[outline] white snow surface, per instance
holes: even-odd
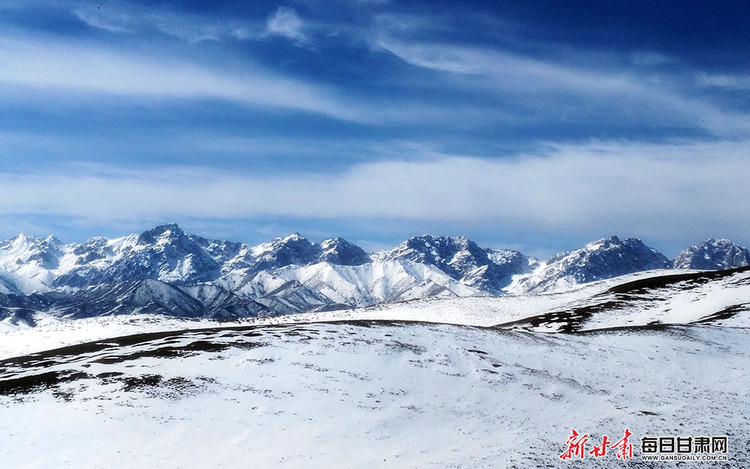
[[[629,428],[633,435],[635,459],[624,463],[611,454],[595,461],[588,453],[586,462],[602,467],[637,466],[641,437],[648,435],[729,435],[730,468],[750,465],[746,444],[750,437],[748,377],[750,331],[743,329],[702,326],[680,327],[668,331],[616,332],[578,336],[507,331],[441,324],[357,323],[320,324],[265,326],[241,330],[196,331],[120,344],[115,340],[74,356],[48,355],[46,366],[7,364],[1,378],[32,376],[40,371],[78,377],[49,389],[0,396],[0,459],[6,468],[129,468],[133,467],[216,468],[273,467],[571,467],[571,462],[559,459],[572,428],[590,435],[592,443],[607,435],[613,443]],[[193,350],[176,358],[156,352],[168,349]]]
[[[295,281],[324,295],[337,303],[360,306],[383,302],[401,301],[429,296],[476,296],[484,293],[451,278],[434,266],[405,261],[379,261],[355,266],[334,265],[323,262],[304,266],[294,265],[260,273],[236,292],[254,297],[266,294],[275,290],[288,282]]]

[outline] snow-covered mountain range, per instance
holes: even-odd
[[[166,224],[145,232],[114,239],[98,237],[76,244],[64,244],[52,236],[42,239],[21,234],[0,244],[0,319],[33,323],[34,315],[41,312],[68,318],[134,313],[149,313],[183,317],[229,318],[266,316],[357,307],[431,297],[457,297],[558,292],[585,283],[653,269],[725,269],[750,265],[750,251],[727,240],[711,240],[686,249],[673,262],[637,239],[608,238],[595,241],[578,250],[560,253],[543,262],[516,251],[481,248],[468,238],[425,235],[413,237],[390,250],[371,253],[341,238],[312,242],[297,233],[255,246],[237,242],[209,239],[185,233],[177,224]]]

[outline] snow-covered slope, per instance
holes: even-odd
[[[360,265],[345,266],[322,263],[303,266],[291,266],[259,274],[238,291],[253,296],[260,296],[272,291],[289,282],[295,282],[320,293],[329,299],[331,303],[352,306],[361,306],[384,302],[390,302],[437,296],[461,296],[482,295],[481,290],[473,288],[451,278],[434,266],[405,261],[391,261],[383,260]]]
[[[750,409],[748,390],[750,335],[746,329],[699,326],[579,335],[547,335],[450,325],[385,322],[356,322],[242,327],[156,333],[116,338],[0,361],[0,451],[4,468],[250,467],[568,467],[581,465],[560,459],[573,428],[590,436],[586,452],[608,435],[611,444],[623,437],[626,428],[632,433],[633,459],[621,461],[612,450],[597,460],[587,453],[583,462],[606,468],[653,467],[640,462],[642,436],[728,435],[728,467],[748,467],[750,430],[745,417]]]
[[[521,328],[527,330],[554,332],[575,332],[607,329],[619,327],[653,327],[666,324],[683,324],[704,323],[740,327],[750,327],[750,266],[735,269],[649,276],[615,285],[602,292],[580,301],[573,302],[551,311],[515,321],[502,323],[499,327]]]

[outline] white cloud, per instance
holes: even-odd
[[[719,135],[750,134],[750,121],[747,115],[722,109],[710,102],[680,91],[673,80],[652,78],[650,74],[614,69],[607,69],[571,63],[555,62],[490,48],[425,42],[401,41],[381,32],[372,41],[376,47],[388,51],[411,65],[459,77],[469,77],[473,80],[452,82],[453,86],[461,86],[493,91],[517,99],[522,96],[522,103],[533,111],[543,113],[549,120],[551,111],[574,118],[606,120],[612,118],[619,122],[626,122],[630,119],[641,125],[649,123],[655,126],[669,126],[704,129]],[[713,80],[717,83],[741,85],[740,80]]]
[[[192,43],[204,41],[216,41],[229,38],[244,40],[260,37],[262,26],[250,23],[246,20],[239,22],[233,19],[188,14],[180,12],[167,5],[159,5],[147,7],[138,7],[126,2],[109,1],[102,4],[92,4],[88,2],[80,2],[72,7],[73,14],[84,23],[92,27],[115,33],[147,33],[155,31]]]
[[[372,124],[421,123],[441,124],[486,125],[488,121],[514,118],[498,108],[483,109],[468,105],[458,104],[448,107],[422,101],[408,101],[396,99],[385,104],[380,100],[343,93],[333,87],[311,83],[272,72],[248,62],[217,58],[221,65],[198,63],[171,51],[124,49],[119,50],[85,43],[0,37],[0,86],[0,97],[30,101],[43,97],[44,107],[54,106],[58,101],[54,97],[69,99],[74,92],[87,99],[96,100],[108,95],[138,98],[195,99],[218,99],[256,107],[302,111],[319,114],[341,120]]]
[[[107,95],[173,98],[208,98],[239,102],[246,105],[288,109],[322,114],[339,119],[359,121],[366,119],[361,110],[338,97],[333,91],[297,80],[280,76],[245,63],[241,68],[230,71],[154,54],[146,56],[75,43],[41,42],[30,40],[6,39],[0,38],[0,84],[51,92],[80,92],[89,95]]]
[[[699,86],[704,87],[713,87],[724,88],[732,90],[750,90],[750,75],[710,74],[702,73],[697,75],[696,81]]]
[[[130,27],[136,23],[131,16],[122,12],[117,12],[116,14],[108,13],[107,9],[103,15],[101,9],[87,8],[79,8],[74,13],[80,20],[92,27],[115,33],[132,33],[136,31]]]
[[[750,146],[744,141],[732,143],[680,143],[657,145],[622,142],[593,143],[584,145],[558,145],[548,155],[519,155],[513,159],[490,160],[462,157],[448,157],[428,162],[386,162],[361,164],[340,175],[302,173],[270,176],[237,174],[201,168],[172,167],[138,171],[122,171],[111,168],[78,168],[77,174],[0,175],[0,215],[43,214],[97,220],[201,218],[228,219],[267,215],[315,219],[382,219],[425,220],[546,233],[616,233],[641,236],[654,240],[676,239],[687,243],[711,236],[726,236],[747,243],[750,221],[744,202],[750,199],[746,176],[750,170]]]
[[[286,37],[295,41],[301,44],[309,43],[309,39],[304,32],[305,26],[303,21],[293,8],[281,6],[268,19],[266,33],[269,35],[276,35]]]

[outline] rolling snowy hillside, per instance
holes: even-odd
[[[728,435],[728,462],[719,467],[748,467],[750,459],[745,443],[750,437],[747,421],[750,336],[746,329],[686,326],[583,335],[543,335],[451,325],[362,321],[346,323],[239,327],[121,337],[0,362],[0,451],[5,468],[241,467],[258,466],[322,467],[567,467],[571,463],[559,459],[572,428],[592,436],[588,449],[605,435],[616,442],[627,428],[633,435],[634,457],[628,464],[640,467],[640,438],[649,435]],[[623,467],[612,450],[608,456],[594,461],[598,467]]]

